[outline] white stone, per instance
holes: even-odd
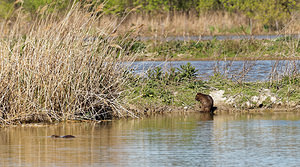
[[[223,97],[223,96],[225,92],[224,90],[214,90],[216,91],[212,91],[211,90],[210,95],[214,100],[215,105],[216,104],[225,103],[226,99],[226,97]]]
[[[248,107],[251,107],[253,105],[248,101],[244,104]]]
[[[251,99],[251,101],[257,103],[259,101],[259,97],[257,96],[252,96]]]
[[[271,96],[270,99],[272,103],[276,102],[277,98],[273,96]]]
[[[261,103],[267,99],[269,97],[265,95],[261,95],[258,102],[259,104],[263,104]]]

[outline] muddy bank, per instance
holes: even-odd
[[[242,108],[236,108],[232,106],[224,104],[216,104],[217,109],[214,112],[214,114],[224,114],[245,113],[267,113],[278,112],[282,113],[289,112],[300,112],[300,105],[280,105],[271,107],[251,108],[246,108],[240,109]],[[141,118],[153,115],[160,114],[164,114],[169,113],[167,114],[178,113],[203,113],[199,105],[195,105],[197,106],[182,107],[170,106],[155,106],[147,107],[142,109],[137,107],[132,107],[129,109],[133,112],[135,112],[138,117]]]
[[[300,112],[300,102],[292,101],[288,102],[284,102],[268,89],[262,89],[261,94],[257,96],[253,96],[247,101],[240,103],[239,101],[241,97],[240,95],[226,96],[224,94],[225,90],[215,90],[210,92],[209,94],[214,100],[214,107],[218,108],[213,112],[216,114],[242,113],[270,112]],[[183,113],[196,112],[203,113],[203,109],[201,107],[200,103],[195,103],[194,105],[186,106],[162,105],[161,106],[155,105],[149,105],[141,106],[129,105],[129,110],[136,114],[139,117],[149,116],[154,114],[175,113]]]

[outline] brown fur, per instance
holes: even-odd
[[[201,105],[201,108],[203,112],[208,112],[213,113],[213,98],[209,95],[204,94],[200,93],[197,93],[196,98],[195,96],[195,100],[200,101]]]
[[[75,136],[71,135],[60,136],[58,135],[52,135],[51,138],[75,138]]]

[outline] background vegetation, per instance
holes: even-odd
[[[280,30],[284,28],[299,12],[300,8],[300,2],[297,0],[264,0],[266,1],[256,0],[243,1],[235,0],[155,0],[79,0],[74,0],[70,1],[60,0],[0,0],[0,18],[7,19],[13,17],[13,11],[21,7],[24,12],[29,14],[31,18],[39,15],[41,10],[51,12],[66,12],[70,7],[73,2],[80,2],[85,9],[89,11],[93,10],[97,13],[104,13],[123,16],[129,12],[129,10],[134,9],[133,13],[147,17],[159,16],[158,19],[162,19],[161,15],[172,17],[171,21],[175,19],[174,15],[178,14],[183,15],[188,18],[190,15],[194,21],[204,16],[214,20],[211,16],[217,13],[218,17],[223,17],[227,12],[233,20],[235,15],[242,15],[247,23],[239,26],[244,26],[239,28],[244,29],[251,34],[258,21],[260,26],[269,31]],[[211,27],[211,29],[219,28],[218,27]],[[206,14],[210,12],[210,16]]]
[[[142,53],[136,58],[139,60],[158,60],[162,61],[167,60],[221,60],[225,59],[230,60],[257,60],[280,59],[300,59],[300,45],[299,40],[292,37],[282,37],[272,40],[255,40],[251,39],[235,40],[220,40],[212,39],[214,40],[192,41],[157,41],[153,40],[145,41],[137,41],[131,46],[130,50],[137,53]]]

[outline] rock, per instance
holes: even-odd
[[[213,90],[215,91],[211,91],[209,95],[214,99],[214,103],[215,105],[224,104],[226,102],[227,98],[223,96],[225,92],[224,90]]]
[[[259,99],[259,97],[257,96],[252,96],[251,99],[252,102],[258,103]]]
[[[271,96],[270,99],[271,102],[274,103],[276,102],[277,98],[273,96]]]

